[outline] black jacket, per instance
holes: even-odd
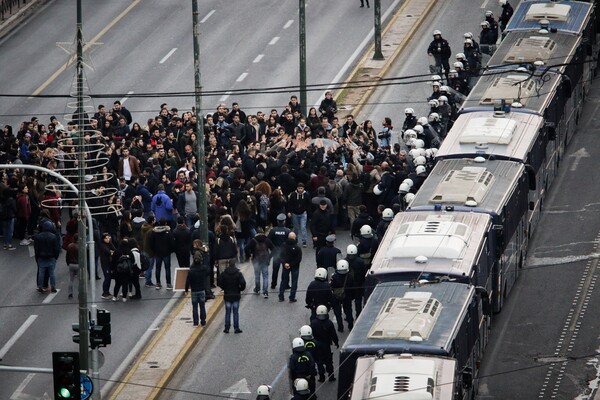
[[[434,39],[430,44],[427,50],[428,54],[439,55],[445,59],[449,59],[451,55],[451,49],[449,44],[447,40],[442,38],[438,39]]]
[[[218,285],[224,292],[224,301],[229,302],[239,301],[241,298],[241,293],[246,287],[246,282],[241,271],[237,267],[233,266],[229,266],[224,272],[219,275]]]
[[[214,259],[217,260],[235,258],[237,257],[237,247],[236,243],[233,238],[225,233],[223,233],[217,237],[214,255]]]
[[[268,264],[272,256],[272,251],[274,250],[274,246],[272,242],[263,234],[257,234],[254,238],[250,239],[244,249],[246,258],[252,257],[252,262],[264,263]],[[268,249],[267,254],[257,254],[258,243],[264,243]]]
[[[360,228],[365,225],[369,225],[372,229],[376,229],[375,223],[373,219],[369,214],[365,212],[366,213],[360,213],[353,222],[351,229],[351,238],[356,238],[360,237]]]
[[[332,303],[332,297],[333,295],[329,284],[326,280],[314,279],[309,285],[306,292],[306,306],[312,309],[316,309],[320,305],[324,305],[328,308],[330,308]]]
[[[321,210],[319,207],[312,215],[310,227],[313,236],[326,236],[335,230],[333,226],[332,227],[330,216],[330,212],[326,210]]]
[[[341,250],[333,246],[327,245],[320,248],[316,256],[317,268],[321,267],[326,268],[336,268],[338,254],[342,255],[341,254]]]
[[[39,233],[34,236],[34,244],[35,256],[36,260],[39,258],[49,258],[58,259],[61,249],[60,237],[56,233],[46,230]]]
[[[168,256],[173,252],[174,246],[174,239],[173,234],[168,226],[158,226],[153,228],[150,239],[152,250],[155,256],[163,257]]]
[[[200,292],[206,289],[205,283],[206,279],[209,275],[209,271],[204,262],[198,263],[194,262],[191,267],[186,280],[185,287],[185,292],[191,289],[192,292]]]
[[[297,239],[288,239],[283,247],[282,260],[283,264],[288,263],[291,269],[295,269],[299,268],[302,260],[302,251],[301,247],[297,243]]]
[[[186,225],[178,225],[173,232],[174,241],[175,245],[175,252],[183,254],[184,253],[189,253],[191,250],[192,241],[191,240],[191,233],[189,229]]]
[[[310,324],[313,332],[313,337],[319,347],[321,345],[329,347],[332,343],[339,347],[339,341],[336,330],[332,321],[329,319],[322,320],[318,319],[313,319]]]
[[[312,205],[311,201],[311,197],[309,193],[305,190],[301,195],[296,191],[292,192],[289,197],[288,204],[288,211],[294,214],[302,214],[310,210]]]

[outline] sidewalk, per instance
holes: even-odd
[[[8,7],[8,1],[6,8],[3,13],[0,13],[0,39],[12,31],[12,29],[20,23],[35,10],[38,6],[42,4],[44,0],[22,0],[14,4],[10,7]],[[6,0],[0,0],[0,7],[2,7],[2,3]]]
[[[205,332],[205,328],[193,328],[191,322],[191,301],[185,297],[175,308],[170,317],[166,319],[159,330],[133,364],[111,395],[105,397],[112,400],[155,399],[160,395],[162,387],[168,386],[169,381],[176,373],[186,357]],[[366,80],[377,81],[383,78],[389,68],[410,40],[434,4],[436,0],[406,0],[387,25],[382,34],[382,49],[384,61],[372,61],[373,47],[372,45],[350,74],[349,81],[362,81]],[[357,104],[351,111],[356,116],[375,88],[353,88],[340,91],[337,97],[338,103]],[[223,306],[223,297],[218,295],[216,299],[207,303],[207,325],[211,324]],[[243,264],[242,269],[245,276],[252,273],[251,268]]]

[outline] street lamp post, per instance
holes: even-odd
[[[384,60],[384,57],[382,53],[381,28],[381,0],[375,0],[374,7],[374,19],[375,41],[375,46],[373,58],[375,60]]]
[[[306,37],[305,0],[299,0],[299,64],[300,92],[300,103],[302,107],[302,115],[306,116],[307,96],[306,90],[307,85],[306,78]]]

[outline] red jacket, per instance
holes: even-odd
[[[16,199],[17,210],[16,214],[17,218],[28,220],[31,215],[31,207],[30,200],[28,195],[23,193],[18,193]]]

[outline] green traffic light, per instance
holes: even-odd
[[[59,392],[60,397],[66,399],[71,398],[71,393],[69,389],[65,388],[61,388]]]

